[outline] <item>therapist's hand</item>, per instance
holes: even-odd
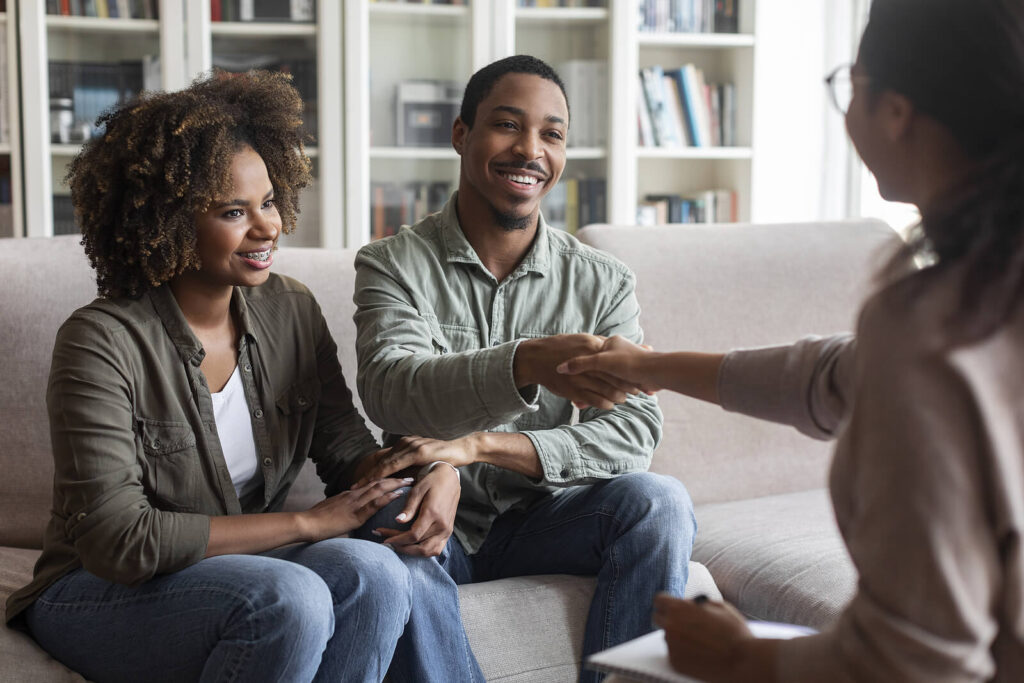
[[[744,645],[756,640],[742,615],[732,606],[724,602],[707,601],[702,603],[691,600],[679,599],[663,593],[655,597],[653,622],[665,631],[670,663],[678,671],[705,681],[722,681],[745,680],[739,676],[745,654]],[[764,681],[769,680],[770,673],[765,672]]]

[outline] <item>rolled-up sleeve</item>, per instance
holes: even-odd
[[[143,490],[133,425],[133,400],[125,357],[114,334],[95,321],[74,317],[62,326],[56,340],[47,395],[55,468],[55,486],[63,507],[56,511],[86,570],[102,578],[124,584],[139,584],[158,574],[173,572],[199,561],[205,554],[209,536],[209,519],[206,515],[159,510],[151,506]]]
[[[851,407],[853,369],[856,352],[856,342],[852,333],[827,337],[808,337],[790,345],[731,351],[724,357],[718,376],[718,392],[721,405],[726,410],[792,426],[806,435],[819,439],[833,438]]]
[[[443,439],[457,438],[475,431],[484,431],[512,421],[522,413],[535,409],[537,390],[521,391],[514,385],[513,360],[520,340],[509,341],[490,348],[441,354],[435,353],[434,343],[439,343],[429,321],[420,315],[408,293],[383,262],[364,251],[357,256],[355,289],[358,365],[357,387],[368,417],[386,432],[398,434],[416,434]]]
[[[581,412],[580,421],[574,425],[561,425],[552,429],[523,432],[534,445],[544,470],[543,485],[569,486],[612,477],[626,473],[647,471],[662,434],[662,413],[653,395],[628,396],[626,402],[608,410],[589,408]],[[635,282],[632,274],[625,274],[607,312],[603,314],[597,334],[607,337],[619,335],[635,343],[643,343],[643,334],[639,323],[640,309],[635,294]]]

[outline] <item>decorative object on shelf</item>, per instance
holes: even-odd
[[[143,88],[143,63],[139,60],[125,60],[120,62],[81,62],[49,61],[49,76],[51,127],[51,142],[70,143],[82,142],[102,132],[92,126],[102,112],[136,97]]]
[[[434,80],[407,80],[396,84],[395,108],[396,118],[396,137],[398,146],[416,146],[439,147],[450,145],[452,126],[458,115],[462,96],[462,86],[452,81]]]

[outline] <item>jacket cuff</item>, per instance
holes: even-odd
[[[489,416],[500,424],[512,421],[525,412],[535,412],[538,408],[539,388],[534,384],[520,390],[516,387],[513,370],[515,354],[522,339],[501,344],[474,354],[471,375],[477,399]]]

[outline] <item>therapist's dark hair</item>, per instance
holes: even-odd
[[[1024,3],[1019,0],[874,0],[860,47],[858,62],[870,79],[870,88],[876,91],[892,90],[907,97],[918,110],[946,126],[978,168],[969,180],[931,208],[914,247],[935,257],[937,264],[924,272],[925,279],[953,267],[965,269],[963,296],[949,326],[954,343],[967,343],[983,339],[1003,323],[1024,295]]]

